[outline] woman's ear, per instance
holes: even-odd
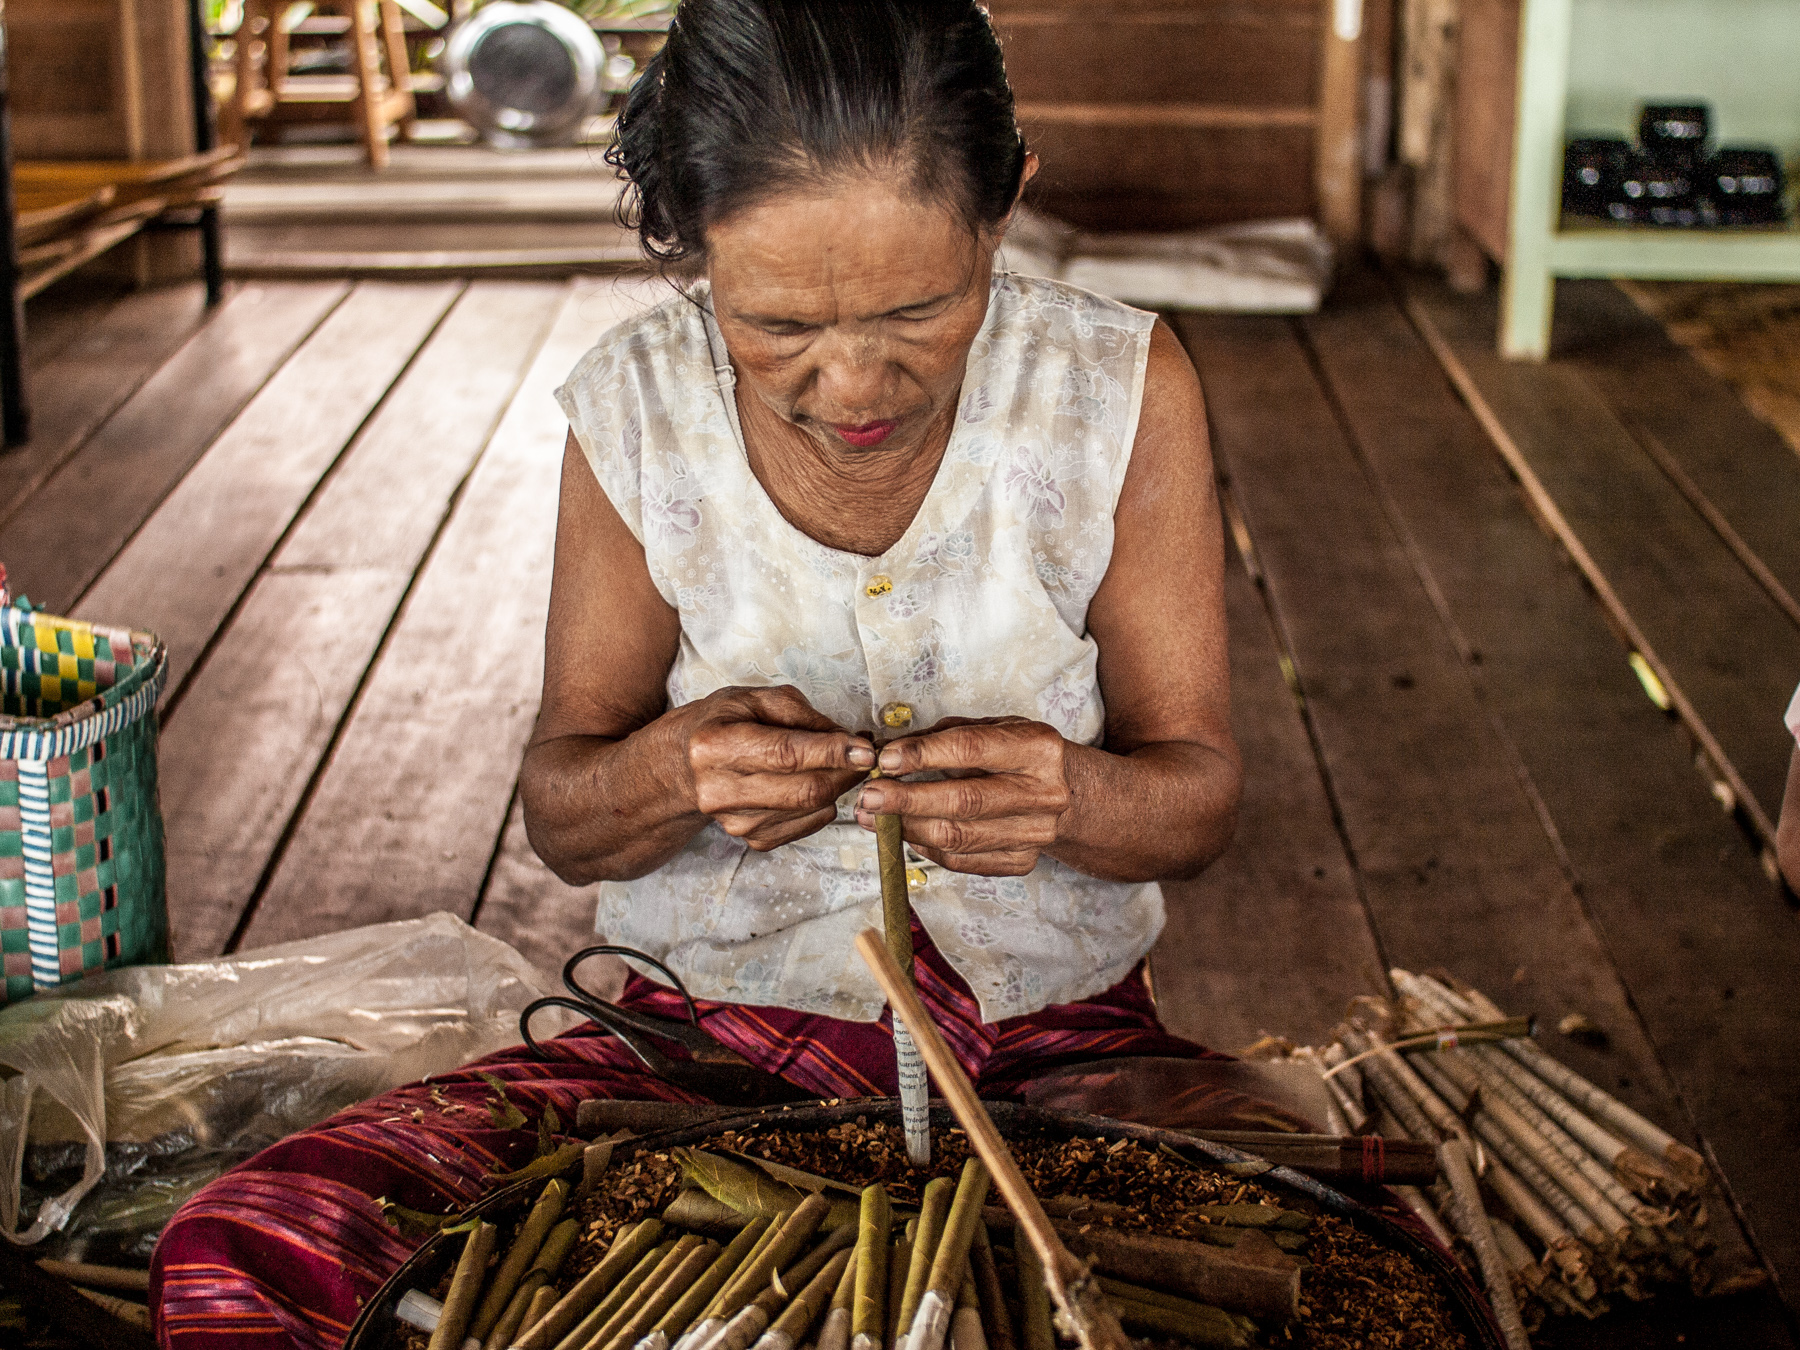
[[[997,247],[1012,224],[1021,201],[1025,187],[1040,169],[1040,162],[1035,152],[1027,151],[1025,162],[1021,174],[1019,188],[1008,214],[992,227],[993,246]]]

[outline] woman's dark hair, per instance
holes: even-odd
[[[959,211],[972,228],[993,226],[1008,214],[1020,188],[1026,155],[999,44],[985,11],[972,0],[681,0],[666,43],[631,89],[605,159],[631,180],[621,211],[649,254],[668,263],[703,255],[706,229],[729,214],[786,188],[850,171],[891,165],[909,175],[912,188]]]

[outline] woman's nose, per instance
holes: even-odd
[[[817,377],[818,388],[829,402],[847,413],[876,411],[884,396],[886,383],[886,363],[876,342],[858,339],[835,344],[823,354]]]

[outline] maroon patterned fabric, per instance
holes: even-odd
[[[491,1175],[530,1160],[536,1131],[493,1128],[487,1074],[506,1082],[509,1096],[534,1122],[548,1103],[568,1122],[586,1098],[682,1101],[701,1100],[649,1074],[620,1043],[589,1025],[547,1042],[544,1061],[518,1046],[446,1075],[382,1094],[265,1150],[196,1194],[164,1231],[153,1260],[150,1300],[160,1345],[207,1350],[283,1346],[338,1348],[362,1306],[414,1248],[384,1224],[376,1198],[385,1197],[411,1208],[444,1213],[481,1195]],[[1050,1064],[1123,1055],[1211,1059],[1211,1051],[1166,1033],[1157,1019],[1141,970],[1102,996],[996,1024],[982,1024],[974,998],[915,923],[916,981],[921,998],[984,1097],[1017,1098],[1030,1078]],[[823,1098],[895,1094],[895,1064],[890,1020],[861,1024],[777,1009],[699,1002],[701,1022],[712,1035],[756,1064]],[[619,1002],[648,1012],[685,1017],[681,998],[664,987],[633,976]]]

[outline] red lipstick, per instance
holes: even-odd
[[[882,442],[894,431],[898,424],[896,420],[882,420],[859,425],[845,425],[833,424],[832,429],[845,443],[858,448],[870,448]]]

